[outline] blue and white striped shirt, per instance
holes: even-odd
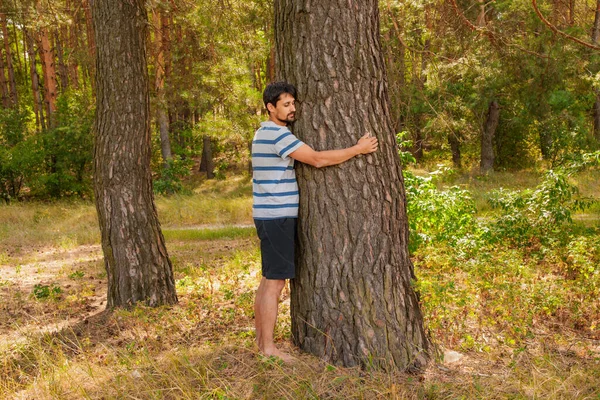
[[[297,218],[299,198],[298,189],[294,168],[294,160],[288,155],[300,148],[304,143],[295,137],[287,127],[278,125],[271,121],[261,122],[261,127],[256,131],[252,145],[253,187],[253,215],[254,219],[264,220],[284,218]]]

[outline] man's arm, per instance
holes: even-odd
[[[290,154],[293,159],[317,168],[340,164],[359,154],[368,154],[377,150],[378,144],[378,140],[366,133],[364,136],[360,138],[356,145],[345,149],[321,151],[316,151],[309,146],[305,144]]]

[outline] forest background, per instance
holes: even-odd
[[[143,398],[204,394],[208,398],[279,396],[284,397],[512,397],[597,398],[600,375],[600,235],[598,231],[600,113],[600,1],[584,0],[405,0],[380,2],[381,41],[386,63],[392,112],[405,171],[412,252],[427,328],[437,345],[460,352],[463,362],[433,366],[424,379],[324,366],[306,356],[299,370],[257,363],[251,356],[251,303],[258,257],[250,215],[249,146],[258,123],[266,118],[260,94],[275,77],[272,1],[147,1],[149,20],[148,54],[153,128],[153,176],[161,220],[173,259],[181,305],[164,323],[165,311],[141,309],[92,318],[101,309],[104,283],[92,197],[95,48],[89,1],[1,0],[2,41],[0,47],[0,198],[0,228],[2,371],[0,394],[30,393],[39,397],[116,397],[141,391]],[[62,328],[42,335],[28,330],[32,314],[38,326],[44,318]],[[79,318],[82,324],[60,325],[61,321]],[[88,383],[65,378],[82,373]],[[287,340],[285,320],[278,340]],[[219,327],[234,332],[223,340]],[[173,338],[160,343],[168,330]]]

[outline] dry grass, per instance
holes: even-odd
[[[415,261],[421,281],[432,283],[421,287],[425,315],[432,338],[438,346],[460,352],[463,358],[451,363],[433,362],[423,373],[412,375],[332,366],[293,347],[290,342],[289,293],[285,294],[275,340],[298,358],[297,364],[285,365],[258,357],[254,343],[252,298],[259,279],[259,251],[251,227],[225,227],[213,232],[191,226],[215,223],[250,224],[248,182],[241,178],[230,185],[218,181],[202,187],[195,196],[157,200],[176,276],[179,305],[169,308],[138,307],[109,313],[103,311],[106,281],[96,234],[96,222],[91,204],[26,204],[0,208],[0,399],[447,399],[600,399],[600,338],[589,334],[593,332],[570,324],[576,317],[562,313],[520,322],[524,299],[544,300],[527,294],[530,287],[568,285],[559,265],[540,264],[528,271],[501,250],[485,263],[463,266],[451,263],[443,248],[420,255]],[[523,178],[504,176],[495,183],[472,183],[482,192],[504,182],[535,185],[525,173]],[[34,295],[35,284],[61,288],[58,294],[38,298]],[[531,332],[512,338],[506,335],[531,322]],[[195,207],[217,213],[204,218]],[[504,275],[510,286],[495,287]],[[8,233],[19,228],[17,240]],[[20,252],[11,248],[20,243]]]

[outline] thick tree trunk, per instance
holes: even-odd
[[[212,142],[210,136],[204,134],[203,139],[203,148],[199,170],[199,172],[205,172],[208,179],[214,179],[214,164],[212,152]]]
[[[18,103],[17,87],[16,82],[14,69],[12,61],[12,53],[10,45],[10,38],[7,25],[6,16],[4,13],[0,13],[0,22],[1,22],[4,41],[4,46],[6,57],[6,67],[8,74],[8,79],[10,90],[10,103],[14,108]]]
[[[152,306],[177,303],[177,299],[171,262],[168,256],[154,203],[150,166],[151,150],[148,80],[146,57],[146,35],[148,22],[143,0],[93,0],[93,16],[97,47],[97,115],[95,123],[94,185],[96,206],[98,212],[105,266],[108,279],[107,308],[130,306],[140,301]]]
[[[486,173],[493,169],[494,163],[494,150],[493,146],[495,134],[499,122],[500,108],[498,102],[494,99],[489,106],[486,120],[483,129],[481,143],[481,151],[480,170],[482,173]]]
[[[367,365],[416,370],[426,364],[430,345],[424,330],[418,299],[411,283],[415,278],[408,251],[408,230],[402,173],[389,113],[387,83],[379,39],[379,17],[377,0],[352,1],[351,7],[337,1],[277,0],[275,4],[275,27],[278,77],[297,86],[301,109],[293,133],[317,150],[350,147],[367,131],[379,138],[380,150],[372,155],[358,157],[338,166],[318,170],[301,164],[296,168],[301,196],[296,279],[292,280],[291,312],[293,339],[299,347],[332,363],[348,366]]]

